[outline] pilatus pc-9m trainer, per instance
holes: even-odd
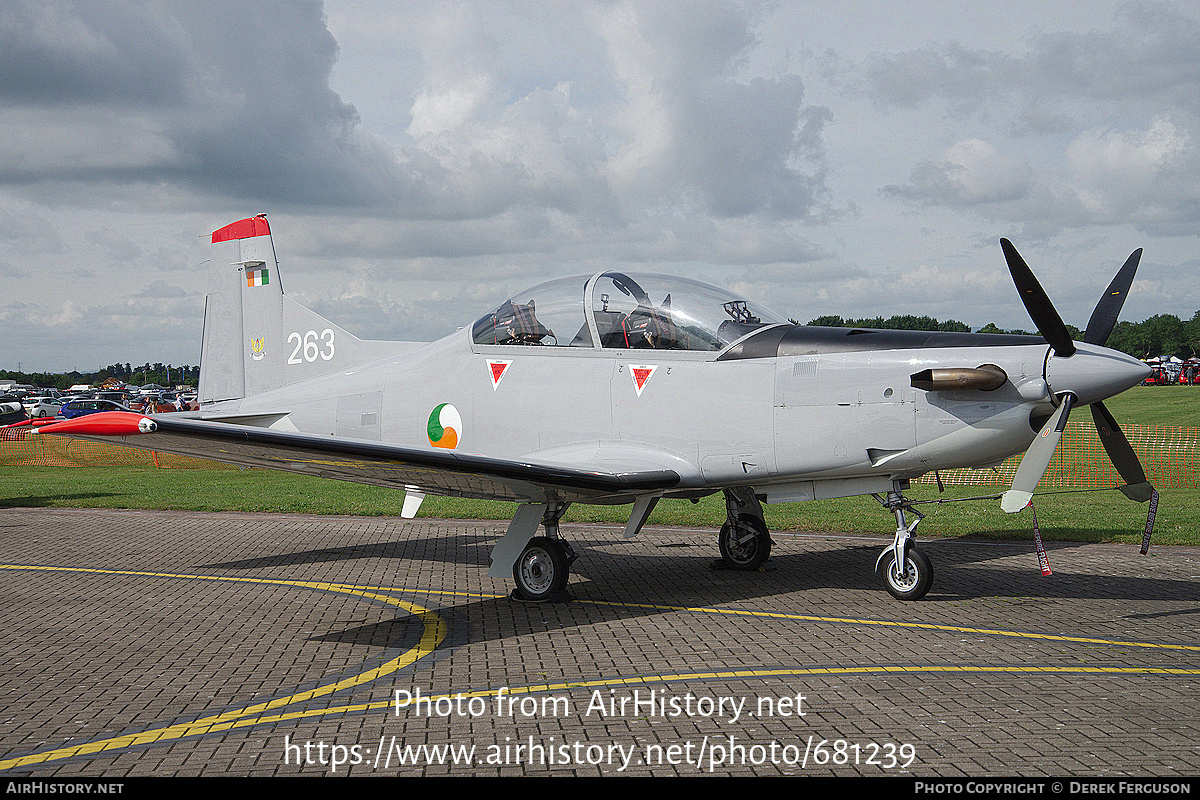
[[[1128,292],[1142,251],[1134,252],[1100,300],[1081,341],[1075,342],[1030,270],[1007,239],[1000,242],[1016,285],[1041,337],[797,326],[733,293],[684,278],[613,271],[550,281],[511,296],[464,328],[430,344],[363,341],[284,295],[267,220],[261,216],[230,224],[213,233],[197,413],[138,416],[117,412],[54,425],[42,432],[120,436],[128,446],[402,489],[403,516],[411,517],[427,493],[517,502],[514,518],[492,553],[490,577],[513,576],[518,594],[531,601],[559,595],[576,555],[559,534],[559,520],[571,503],[632,505],[625,536],[636,535],[660,498],[696,498],[722,491],[728,514],[717,538],[721,557],[731,569],[756,569],[769,556],[771,541],[760,504],[874,494],[896,518],[896,535],[875,564],[885,586],[898,599],[919,599],[931,587],[932,566],[912,541],[919,515],[904,494],[911,479],[936,470],[993,465],[1016,453],[1025,454],[1001,508],[1019,512],[1030,500],[1074,405],[1090,405],[1100,436],[1132,499],[1149,500],[1152,490],[1125,436],[1101,401],[1139,383],[1150,371],[1141,362],[1104,346]]]

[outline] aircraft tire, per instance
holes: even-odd
[[[746,526],[754,528],[755,534],[753,538],[741,543],[735,542],[731,525],[728,521],[722,526],[718,539],[718,543],[723,562],[727,568],[736,570],[749,571],[757,570],[769,557],[772,543],[769,533],[764,522],[755,517],[745,516],[739,519],[739,526]]]
[[[878,564],[878,572],[890,594],[898,600],[918,600],[925,596],[931,586],[933,578],[932,564],[926,556],[914,547],[909,547],[907,557],[909,575],[907,579],[902,579],[895,568],[895,556],[890,548],[884,553]]]
[[[513,567],[513,574],[518,594],[526,601],[538,602],[550,599],[565,588],[569,575],[570,560],[563,547],[556,541],[547,537],[536,537],[531,539]]]

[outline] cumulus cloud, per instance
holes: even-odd
[[[1089,130],[1070,143],[1067,153],[1081,209],[1093,220],[1103,222],[1132,220],[1140,227],[1163,233],[1172,232],[1194,234],[1194,225],[1200,205],[1200,189],[1195,180],[1200,171],[1200,155],[1192,135],[1176,126],[1169,117],[1155,117],[1148,129],[1140,131]]]
[[[1200,189],[1194,180],[1200,173],[1200,155],[1190,134],[1165,117],[1155,117],[1146,130],[1092,129],[1080,132],[1066,144],[1061,156],[1062,170],[1039,173],[1022,157],[1001,154],[993,144],[974,139],[957,142],[938,157],[923,160],[913,170],[907,183],[884,186],[883,194],[923,204],[974,209],[987,218],[1027,222],[1031,229],[1046,232],[1057,228],[1125,224],[1162,235],[1192,233],[1200,206]]]
[[[795,74],[769,78],[741,75],[742,59],[756,46],[754,10],[732,2],[678,4],[619,2],[556,7],[548,20],[528,21],[551,39],[567,37],[576,47],[569,56],[491,18],[488,7],[440,6],[417,22],[419,38],[411,43],[415,74],[402,159],[421,176],[434,215],[480,218],[524,205],[578,216],[583,224],[618,230],[670,215],[763,216],[803,220],[824,212],[829,200],[824,177],[822,132],[829,113],[804,104],[804,86]],[[507,7],[518,15],[534,7],[519,3]]]
[[[619,4],[602,26],[624,99],[612,122],[620,143],[609,163],[609,172],[623,196],[699,210],[725,217],[761,213],[800,219],[816,212],[825,192],[822,133],[828,110],[803,106],[804,85],[796,75],[739,80],[736,69],[755,42],[746,17],[733,4],[718,3],[700,13],[690,4],[649,4],[650,12],[634,14],[629,4]]]
[[[157,4],[15,0],[0,9],[0,47],[5,53],[0,78],[0,179],[29,182],[70,179],[179,182],[197,189],[280,202],[359,204],[395,195],[399,175],[385,152],[361,129],[354,109],[328,88],[328,74],[338,51],[315,2],[206,3],[166,2]]]
[[[1087,226],[1131,224],[1145,232],[1165,235],[1186,233],[1198,211],[1196,180],[1200,165],[1194,145],[1200,126],[1200,24],[1174,4],[1145,1],[1120,4],[1110,20],[1095,19],[1096,28],[1085,31],[1036,31],[1024,37],[1023,53],[969,47],[950,40],[899,53],[877,53],[856,64],[842,64],[838,81],[844,93],[866,99],[880,110],[936,108],[946,122],[942,136],[972,128],[973,136],[958,136],[939,153],[917,159],[905,183],[884,184],[883,196],[927,205],[968,210],[984,218],[1027,226],[1045,236]]]
[[[1108,108],[1141,109],[1170,106],[1200,110],[1200,64],[1194,56],[1200,46],[1200,22],[1182,13],[1177,5],[1145,0],[1120,4],[1111,21],[1095,18],[1094,25],[1111,24],[1108,30],[1034,32],[1026,36],[1024,53],[968,47],[952,40],[932,43],[918,49],[895,53],[877,53],[857,64],[842,65],[836,80],[844,92],[868,98],[879,107],[914,107],[933,102],[945,102],[947,112],[959,117],[1011,113],[1013,130],[1024,130],[1031,120],[1055,120],[1061,126],[1064,113],[1078,121],[1095,110],[1080,104],[1082,100]]]
[[[804,86],[796,75],[745,77],[738,70],[755,44],[756,10],[732,2],[588,4],[557,9],[559,31],[572,30],[582,42],[583,63],[565,79],[520,53],[490,27],[489,8],[421,3],[409,13],[418,21],[405,58],[416,64],[403,136],[374,133],[329,83],[339,50],[318,2],[194,3],[167,0],[156,4],[16,0],[0,10],[0,45],[6,54],[0,80],[0,181],[33,184],[53,180],[177,183],[197,191],[290,207],[369,208],[371,214],[412,219],[480,219],[524,206],[582,216],[618,227],[660,212],[807,219],[827,208],[822,136],[829,112],[804,105]]]
[[[974,138],[955,143],[938,158],[924,160],[915,167],[907,184],[886,186],[882,191],[886,194],[932,204],[973,205],[1014,201],[1027,195],[1035,181],[1029,164],[1019,157],[1001,155],[992,144]]]
[[[950,279],[979,271],[979,244],[1006,234],[1090,259],[1116,239],[1124,253],[1155,233],[1144,264],[1178,263],[1199,216],[1200,22],[1183,4],[1139,2],[1047,10],[1031,2],[993,15],[1017,20],[997,38],[993,21],[900,3],[859,3],[859,12],[824,16],[766,0],[586,0],[580,3],[327,0],[189,3],[182,0],[11,0],[0,5],[0,274],[68,274],[53,305],[33,288],[14,287],[4,306],[11,340],[55,354],[72,334],[42,323],[74,317],[124,338],[132,328],[173,330],[174,361],[194,358],[195,340],[184,321],[202,309],[204,234],[239,217],[269,212],[289,292],[364,334],[409,338],[443,332],[503,294],[546,277],[628,266],[727,280],[789,316],[804,316],[821,291],[832,305],[811,312],[863,316],[921,309],[934,283],[956,302],[985,294],[980,286]],[[97,364],[139,356],[99,355]]]

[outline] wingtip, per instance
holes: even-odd
[[[39,429],[39,433],[103,436],[123,436],[153,433],[157,428],[157,424],[150,418],[133,412],[113,411],[88,415],[47,425]]]

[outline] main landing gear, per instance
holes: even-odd
[[[533,504],[520,506],[507,534],[501,540],[493,551],[490,577],[502,577],[501,570],[510,563],[515,586],[513,598],[531,602],[560,601],[569,599],[565,589],[570,573],[570,565],[579,557],[568,543],[559,536],[559,522],[569,503]],[[533,537],[539,525],[545,528],[545,536]]]
[[[724,490],[728,518],[718,534],[718,544],[722,559],[721,564],[726,569],[749,571],[757,570],[770,556],[772,541],[764,519],[761,504],[749,487],[738,487]]]
[[[907,481],[893,481],[893,490],[887,493],[886,498],[876,494],[872,495],[886,508],[894,513],[897,525],[894,542],[881,553],[876,563],[876,572],[881,578],[890,594],[899,600],[918,600],[925,596],[931,586],[933,578],[933,568],[928,558],[915,547],[912,540],[912,533],[923,517],[903,496],[902,489],[907,487]],[[910,522],[906,518],[906,512],[915,518]]]
[[[534,537],[527,545],[513,567],[513,576],[520,599],[537,602],[554,599],[564,591],[570,573],[570,564],[578,557],[564,540],[545,537]]]

